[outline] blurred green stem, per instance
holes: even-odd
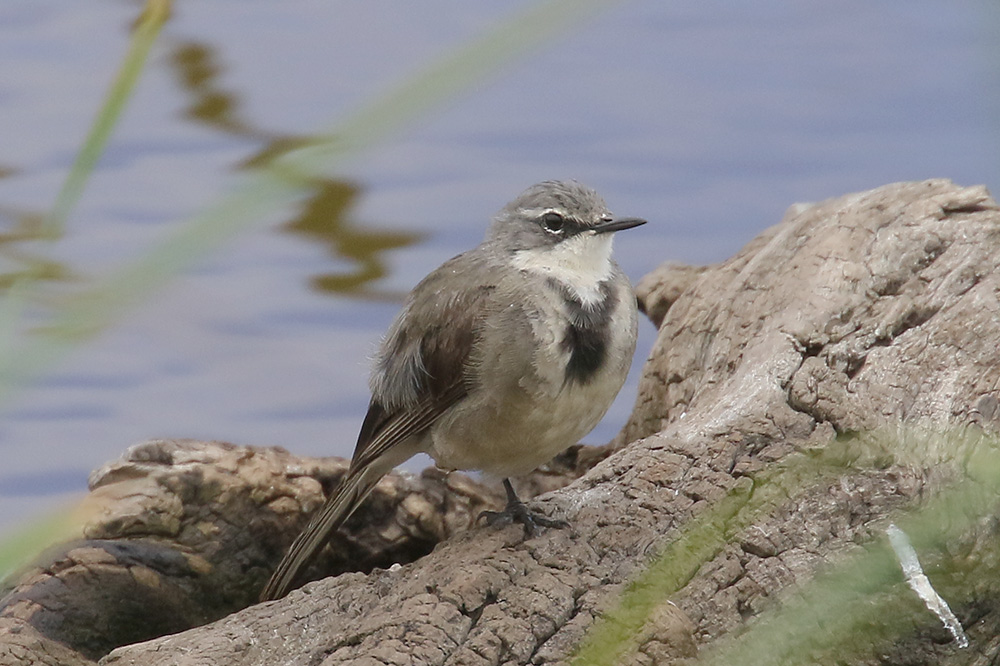
[[[0,353],[0,403],[18,386],[37,377],[77,344],[96,335],[119,319],[128,307],[140,303],[167,280],[197,262],[233,236],[252,228],[308,192],[315,178],[328,173],[354,155],[415,121],[517,58],[522,57],[614,0],[550,0],[536,4],[424,69],[387,94],[364,106],[320,137],[314,144],[287,154],[246,177],[236,191],[205,212],[177,226],[163,242],[145,255],[108,276],[105,280],[75,297],[71,306],[54,316],[50,324],[25,342]],[[76,197],[83,181],[71,180],[51,218],[59,221]],[[162,0],[147,21],[141,21],[154,36],[170,4]],[[92,136],[106,137],[108,129],[100,121]],[[91,165],[95,155],[87,155],[77,162]],[[124,67],[122,80],[128,80],[132,67]]]
[[[842,442],[832,442],[816,454],[794,456],[752,480],[744,478],[723,498],[686,523],[651,563],[627,587],[617,605],[609,609],[589,631],[572,659],[573,666],[614,666],[631,650],[635,650],[653,611],[683,589],[700,568],[717,556],[727,545],[739,541],[740,533],[814,485],[828,485],[848,471],[884,468],[888,463],[924,469],[951,467],[958,480],[923,499],[919,508],[909,507],[888,517],[905,531],[919,553],[939,543],[955,543],[980,521],[996,514],[1000,484],[1000,442],[992,436],[963,433],[922,433],[915,428],[887,436],[881,433]],[[809,651],[821,651],[824,655],[845,655],[865,652],[881,642],[889,642],[923,619],[936,621],[903,582],[899,564],[881,532],[878,539],[866,545],[864,552],[843,559],[826,573],[786,594],[785,604],[759,616],[745,632],[736,631],[718,640],[699,657],[698,664],[731,664],[771,666],[802,663],[834,663],[834,659],[813,661],[801,657]]]
[[[82,193],[86,183],[106,145],[109,137],[133,91],[146,62],[149,51],[170,13],[171,0],[147,0],[142,14],[136,24],[129,49],[121,68],[106,97],[105,102],[92,127],[56,199],[54,206],[42,224],[41,233],[44,238],[56,238],[62,235],[66,219]]]

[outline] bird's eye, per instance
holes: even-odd
[[[560,214],[551,210],[542,215],[541,220],[546,230],[552,233],[557,234],[562,233],[565,223],[564,217]]]

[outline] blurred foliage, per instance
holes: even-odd
[[[193,218],[176,224],[167,237],[146,253],[68,297],[40,322],[33,321],[31,333],[23,336],[17,323],[4,323],[15,343],[0,351],[0,406],[15,388],[38,377],[71,350],[116,323],[131,307],[149,300],[155,290],[239,234],[262,224],[282,210],[298,210],[298,218],[286,226],[291,231],[325,239],[333,251],[359,266],[351,275],[314,279],[321,288],[353,291],[386,273],[379,256],[386,250],[413,242],[420,237],[411,233],[375,232],[346,225],[341,219],[352,188],[330,176],[348,159],[408,127],[515,60],[524,56],[608,4],[610,0],[551,0],[534,4],[466,45],[457,48],[326,129],[310,137],[291,137],[261,132],[237,116],[237,97],[218,88],[216,80],[219,69],[209,51],[187,43],[175,52],[181,82],[192,98],[187,115],[224,131],[266,138],[269,144],[247,163],[244,175],[232,192]],[[121,71],[53,209],[36,238],[57,236],[126,102],[157,31],[169,14],[169,0],[149,0],[133,35],[133,43]],[[42,261],[35,261],[32,269],[17,273],[29,308],[40,301],[30,287],[41,277],[60,274]]]
[[[58,239],[129,98],[162,25],[169,19],[171,0],[147,0],[120,71],[51,211],[46,216],[24,211],[0,211],[14,223],[0,238],[10,268],[0,268],[0,400],[53,366],[63,356],[115,323],[131,306],[151,299],[156,289],[235,236],[265,222],[277,211],[296,210],[284,229],[324,243],[332,256],[353,262],[357,268],[349,273],[313,277],[317,288],[344,293],[359,291],[385,274],[384,252],[419,241],[418,233],[361,228],[347,221],[359,188],[330,175],[345,161],[424,117],[470,87],[607,5],[608,1],[554,0],[536,3],[467,46],[459,48],[314,137],[264,131],[239,115],[239,97],[218,86],[220,68],[211,50],[196,43],[180,43],[170,55],[182,88],[191,96],[186,114],[198,123],[264,143],[256,155],[245,162],[242,182],[212,207],[177,226],[158,246],[74,295],[24,335],[20,315],[37,304],[39,283],[67,279],[71,272],[35,246],[21,250],[19,242]],[[938,434],[921,437],[895,433],[844,441],[811,455],[802,455],[737,487],[723,500],[687,524],[590,633],[575,658],[575,664],[614,664],[631,648],[654,608],[676,593],[745,528],[812,484],[828,482],[851,469],[881,468],[888,464],[952,467],[958,480],[911,511],[893,518],[935,570],[934,578],[959,605],[994,591],[992,585],[976,588],[970,580],[998,580],[997,558],[970,556],[984,552],[968,534],[996,511],[1000,458],[995,440]],[[880,537],[794,592],[739,632],[722,640],[699,660],[707,664],[833,663],[873,654],[879,647],[927,622],[927,612],[905,584],[891,549]],[[81,517],[63,512],[11,535],[0,544],[0,573],[9,571],[43,546],[77,531]],[[16,174],[15,168],[1,167],[0,178]]]
[[[171,14],[172,0],[146,0],[141,15],[133,26],[130,47],[51,210],[46,214],[0,209],[0,214],[12,221],[0,238],[0,410],[18,389],[43,375],[72,351],[117,323],[132,307],[150,300],[158,288],[237,236],[269,221],[279,211],[298,210],[296,218],[284,226],[288,231],[321,240],[333,254],[358,266],[347,275],[317,276],[313,283],[322,289],[353,293],[386,273],[381,257],[385,251],[419,241],[418,233],[365,230],[345,222],[345,212],[357,196],[357,188],[330,175],[347,160],[425,118],[458,96],[609,5],[614,0],[550,0],[534,3],[467,44],[458,47],[314,136],[298,137],[262,131],[238,115],[239,99],[218,86],[219,67],[210,49],[188,42],[173,49],[171,59],[182,88],[191,96],[187,117],[221,131],[267,142],[255,157],[246,160],[242,180],[230,193],[193,218],[178,222],[164,239],[142,256],[132,258],[98,281],[74,275],[72,269],[46,256],[46,244],[58,241],[131,96],[151,48]],[[0,541],[0,571],[63,532],[46,526],[66,526],[60,514]],[[54,280],[72,282],[79,290],[55,298],[41,287]],[[16,168],[0,166],[0,178],[17,174]]]
[[[13,580],[4,580],[11,574],[25,566],[39,553],[52,544],[63,542],[80,537],[81,527],[96,508],[86,502],[82,502],[71,510],[60,511],[37,519],[6,535],[0,542],[0,599],[4,596],[8,588],[13,585]]]
[[[751,480],[747,478],[720,501],[685,524],[683,528],[628,587],[619,602],[589,632],[572,663],[578,666],[615,665],[633,650],[655,608],[679,593],[701,568],[738,539],[740,533],[813,486],[829,486],[845,475],[897,465],[939,477],[941,490],[890,516],[871,541],[834,562],[808,583],[782,591],[767,610],[748,622],[743,629],[716,640],[693,663],[710,665],[773,666],[805,664],[874,663],[915,632],[930,634],[932,643],[950,645],[950,636],[905,582],[899,563],[883,531],[892,521],[904,531],[918,553],[925,572],[953,606],[970,607],[995,596],[1000,582],[1000,550],[996,545],[995,517],[1000,499],[1000,440],[978,430],[945,432],[908,428],[842,438],[819,450],[793,456]]]

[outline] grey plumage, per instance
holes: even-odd
[[[578,441],[598,423],[623,384],[634,352],[637,322],[635,298],[628,280],[611,258],[611,232],[643,224],[643,219],[613,218],[597,193],[573,181],[549,181],[529,188],[498,213],[483,244],[444,263],[415,287],[385,336],[375,361],[370,383],[372,397],[348,473],[285,556],[262,593],[262,600],[284,596],[333,530],[340,527],[385,473],[418,452],[428,452],[444,469],[478,469],[504,478],[527,473]],[[518,503],[508,483],[510,502]]]

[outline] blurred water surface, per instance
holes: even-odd
[[[152,437],[216,438],[243,444],[281,445],[302,454],[349,455],[367,403],[367,359],[405,294],[432,267],[481,240],[491,215],[524,187],[543,178],[576,178],[599,189],[615,212],[646,217],[652,224],[618,236],[618,260],[634,281],[666,259],[695,263],[724,260],[765,227],[777,222],[787,206],[897,181],[940,177],[997,188],[1000,177],[1000,9],[992,2],[912,0],[906,3],[682,2],[622,2],[475,87],[446,110],[355,160],[308,199],[212,256],[7,404],[0,416],[0,533],[85,489],[87,472],[137,441]],[[56,302],[156,243],[172,226],[225,194],[247,166],[291,147],[529,3],[265,2],[179,0],[107,150],[61,239],[51,243],[32,238],[39,218],[49,209],[119,65],[141,3],[121,0],[4,0],[0,16],[0,288],[28,270],[48,277],[44,297]],[[606,442],[626,419],[634,399],[637,372],[656,331],[646,322],[630,384],[588,442]]]

